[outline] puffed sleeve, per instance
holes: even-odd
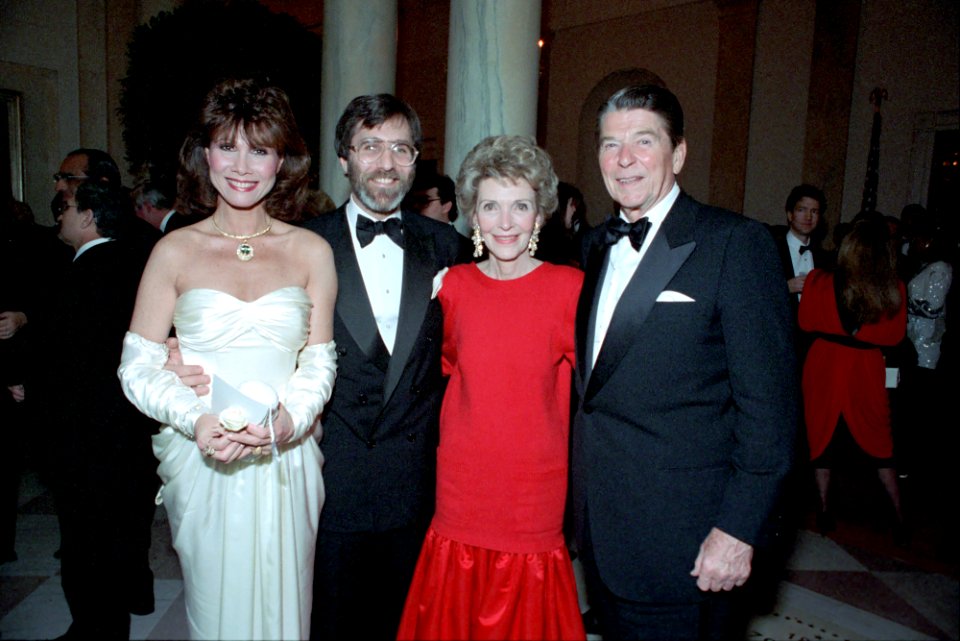
[[[163,369],[168,357],[168,349],[164,344],[151,341],[129,330],[124,337],[120,366],[118,373],[124,393],[134,406],[146,415],[177,430],[189,438],[194,439],[194,427],[198,418],[209,411],[190,387],[184,384],[174,372]]]
[[[299,354],[296,371],[287,383],[285,398],[283,403],[292,420],[294,431],[294,435],[291,440],[299,439],[309,430],[331,395],[336,375],[336,364],[337,360],[334,340],[305,347]],[[319,425],[314,436],[318,441],[323,434]]]

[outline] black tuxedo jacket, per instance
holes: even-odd
[[[457,262],[460,235],[451,227],[412,212],[402,211],[404,254],[401,302],[396,340],[391,357],[380,337],[360,271],[343,207],[305,222],[304,226],[323,236],[332,247],[338,278],[338,294],[335,308],[334,331],[338,357],[338,376],[332,395],[322,414],[325,496],[320,529],[343,532],[379,531],[401,527],[429,514],[433,502],[439,409],[445,385],[441,371],[442,315],[439,303],[432,295],[433,280],[438,271]]]
[[[789,228],[785,226],[778,226],[770,229],[776,244],[785,281],[798,276],[794,272],[793,264],[787,240]],[[833,269],[835,261],[832,253],[821,248],[815,241],[811,241],[811,248],[815,268]],[[798,311],[800,297],[798,293],[788,294],[795,318]]]
[[[41,364],[49,381],[42,389],[46,396],[42,404],[49,417],[44,440],[51,461],[50,474],[61,534],[63,588],[76,626],[83,629],[95,623],[109,634],[123,631],[129,622],[127,612],[151,612],[154,604],[153,577],[148,564],[155,496],[160,485],[150,439],[158,424],[139,412],[124,396],[117,373],[123,342],[133,308],[143,257],[143,248],[119,240],[91,247],[64,269],[57,283],[55,298],[56,313],[44,334],[44,346],[49,350]],[[97,599],[110,599],[109,607],[93,603]]]
[[[42,384],[36,391],[47,419],[51,448],[57,460],[55,470],[67,485],[66,490],[91,502],[113,500],[121,488],[150,501],[159,484],[150,439],[158,424],[141,413],[124,397],[117,374],[124,336],[129,325],[140,276],[141,248],[121,241],[113,241],[89,248],[64,270],[54,290],[53,314],[42,323],[42,357],[39,363]]]
[[[590,366],[589,348],[607,253],[602,225],[590,231],[585,240],[585,280],[578,308],[576,390],[578,397],[572,440],[572,493],[578,542],[591,545],[601,579],[615,594],[642,602],[688,602],[702,598],[690,574],[701,543],[714,526],[748,543],[755,543],[774,505],[781,482],[791,465],[798,402],[787,292],[771,237],[763,225],[734,213],[703,205],[681,192],[620,299],[594,367]],[[667,302],[678,294],[693,299],[688,302]]]

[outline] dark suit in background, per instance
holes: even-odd
[[[157,425],[140,413],[125,399],[116,374],[124,335],[129,324],[140,273],[141,248],[115,240],[88,248],[62,273],[55,291],[54,313],[43,326],[43,350],[46,355],[38,365],[44,369],[40,400],[47,417],[49,455],[53,458],[53,491],[61,527],[62,585],[74,621],[67,636],[81,638],[129,638],[129,612],[145,614],[153,611],[153,578],[149,565],[150,533],[159,481],[149,439]]]
[[[339,284],[334,319],[334,335],[338,356],[338,380],[322,416],[324,468],[326,498],[320,519],[316,560],[312,638],[340,638],[359,633],[360,626],[369,626],[381,636],[395,636],[399,616],[433,506],[439,410],[445,384],[441,374],[442,318],[439,302],[432,296],[433,280],[438,271],[456,262],[460,245],[457,232],[450,226],[411,212],[402,212],[404,247],[402,292],[395,346],[391,356],[381,339],[355,253],[344,207],[305,222],[305,226],[326,238],[333,250]]]

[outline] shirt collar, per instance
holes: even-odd
[[[80,246],[77,251],[72,261],[76,261],[79,256],[94,246],[113,241],[115,239],[111,238],[102,237],[87,242]]]

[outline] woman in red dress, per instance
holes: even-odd
[[[573,268],[545,263],[534,258],[538,233],[547,215],[555,209],[557,180],[548,155],[525,136],[500,136],[484,139],[466,158],[457,179],[458,207],[470,217],[477,258],[486,246],[488,257],[478,263],[455,266],[442,276],[438,297],[444,312],[443,370],[450,377],[441,412],[438,457],[436,511],[421,552],[398,633],[399,639],[584,639],[572,565],[561,533],[567,481],[570,384],[574,355],[574,318],[583,275]]]
[[[831,471],[842,454],[843,444],[852,440],[871,459],[890,498],[901,532],[902,517],[897,479],[894,467],[889,405],[885,381],[885,362],[880,347],[897,345],[904,336],[906,325],[905,288],[896,275],[895,260],[887,226],[882,219],[866,219],[856,222],[841,244],[836,271],[813,270],[806,279],[799,310],[799,325],[802,330],[812,333],[815,339],[804,363],[802,383],[809,450],[820,497],[819,526],[822,532],[833,528],[828,499]]]

